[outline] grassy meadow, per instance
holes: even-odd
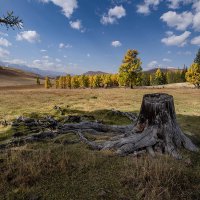
[[[191,153],[183,150],[184,159],[180,161],[175,160],[165,155],[159,156],[152,158],[146,155],[139,157],[135,157],[132,155],[125,157],[119,157],[115,155],[110,151],[104,151],[100,152],[90,150],[86,145],[81,143],[77,137],[72,133],[56,137],[58,138],[37,143],[27,144],[23,146],[0,151],[0,199],[53,199],[90,200],[100,199],[131,200],[138,199],[153,200],[168,199],[172,200],[185,199],[189,200],[200,199],[200,153]],[[110,109],[116,109],[122,111],[130,111],[138,114],[140,107],[143,95],[147,93],[163,92],[173,95],[174,99],[178,122],[183,130],[191,137],[194,142],[200,146],[200,90],[188,88],[181,88],[173,89],[169,88],[153,89],[126,89],[122,88],[110,89],[56,89],[24,88],[0,89],[0,121],[4,119],[11,121],[18,116],[36,116],[51,115],[59,118],[59,114],[52,108],[56,105],[66,109],[66,114],[88,114],[92,115],[97,119],[109,124],[127,124],[131,122],[128,119],[111,114]],[[6,127],[0,126],[0,144],[11,137],[13,133],[10,126]],[[100,141],[111,136],[108,135],[102,136],[95,136],[87,134],[88,139]],[[26,135],[28,130],[24,130]]]

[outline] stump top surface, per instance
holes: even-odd
[[[143,98],[144,101],[150,102],[154,103],[152,102],[162,102],[171,101],[173,98],[174,97],[170,95],[165,93],[153,93],[151,94],[145,94]]]

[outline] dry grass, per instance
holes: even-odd
[[[143,95],[147,93],[164,92],[170,94],[174,96],[176,110],[177,114],[186,115],[191,115],[200,116],[200,90],[194,89],[183,88],[181,89],[133,89],[134,90],[128,89],[73,89],[71,90],[53,89],[48,90],[44,89],[36,89],[2,90],[0,92],[0,120],[5,118],[9,120],[23,114],[29,114],[33,112],[44,114],[47,113],[54,113],[53,107],[56,105],[60,106],[64,108],[79,110],[84,111],[90,111],[106,109],[112,109],[112,108],[124,111],[139,111]]]
[[[0,199],[74,199],[89,200],[102,199],[131,200],[135,199],[154,200],[169,200],[188,199],[186,200],[200,199],[200,155],[186,152],[182,152],[184,156],[183,161],[176,161],[166,156],[159,156],[154,159],[144,156],[137,158],[132,156],[124,157],[117,157],[110,151],[100,152],[92,151],[85,145],[78,142],[78,138],[73,134],[68,134],[54,140],[32,144],[0,152]],[[200,90],[192,89],[119,89],[107,89],[63,90],[27,89],[6,90],[0,90],[0,118],[10,120],[21,114],[32,115],[35,113],[41,115],[48,113],[56,115],[53,106],[58,105],[67,109],[68,113],[88,113],[92,114],[108,123],[115,124],[128,123],[127,120],[117,118],[111,115],[109,111],[112,108],[124,111],[131,111],[138,112],[140,107],[143,94],[157,92],[163,92],[171,94],[174,96],[176,110],[179,122],[182,128],[189,133],[193,133],[192,137],[196,142],[200,141]],[[10,131],[9,127],[6,129],[1,128],[1,138],[6,138]],[[87,135],[93,139],[102,140],[102,137]],[[189,157],[192,163],[185,163],[185,159]]]

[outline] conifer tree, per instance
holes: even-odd
[[[40,85],[40,78],[38,77],[36,77],[36,84],[39,85]]]
[[[194,59],[194,63],[196,63],[200,65],[200,47],[196,55],[196,58]]]
[[[187,67],[184,66],[183,70],[181,72],[181,82],[185,82],[186,80],[185,75],[187,71]]]
[[[133,88],[133,85],[136,85],[136,81],[138,77],[142,70],[141,65],[142,64],[140,58],[136,57],[138,56],[138,51],[136,50],[131,50],[129,49],[126,53],[125,57],[124,58],[121,67],[120,65],[119,71],[120,85],[128,86],[132,88]]]
[[[150,74],[146,73],[142,73],[141,79],[142,79],[141,85],[146,86],[150,86]]]

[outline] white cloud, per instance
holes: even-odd
[[[186,5],[192,3],[193,3],[197,0],[168,0],[169,4],[168,3],[168,7],[172,9],[176,9],[180,8],[180,6],[181,4]]]
[[[172,60],[168,58],[163,58],[163,62],[171,62]]]
[[[158,66],[158,62],[155,60],[151,61],[150,63],[148,63],[147,67],[149,68],[153,68]]]
[[[3,58],[8,57],[6,56],[10,55],[10,52],[9,51],[4,49],[0,47],[0,57]]]
[[[174,34],[173,33],[172,31],[168,31],[167,30],[166,35],[170,36]]]
[[[62,11],[64,15],[68,18],[70,18],[76,8],[78,8],[78,5],[77,0],[39,0],[42,2],[46,3],[51,2],[58,6],[62,8]]]
[[[6,39],[1,37],[0,40],[0,46],[4,46],[7,47],[13,45]]]
[[[40,37],[38,33],[35,31],[30,30],[28,31],[24,31],[18,34],[17,33],[16,40],[19,41],[25,40],[31,43],[37,42],[40,41]]]
[[[0,35],[5,36],[3,37],[8,37],[8,34],[0,31]]]
[[[126,16],[126,11],[122,5],[120,6],[116,6],[113,8],[109,9],[108,14],[104,14],[101,19],[101,23],[105,25],[109,24],[113,24],[117,22],[117,19],[119,19]]]
[[[47,52],[47,50],[43,49],[41,49],[40,52]]]
[[[111,44],[113,47],[120,47],[122,45],[120,41],[112,41]]]
[[[200,31],[200,12],[199,12],[195,14],[193,20],[193,27],[196,31]]]
[[[178,14],[174,11],[169,11],[165,13],[161,16],[160,20],[161,19],[165,22],[166,22],[169,27],[174,27],[178,30],[185,30],[188,26],[192,24],[193,20],[193,14],[190,12],[186,12],[186,11],[180,14]]]
[[[69,23],[71,27],[72,28],[77,30],[81,30],[79,31],[84,32],[83,25],[82,27],[82,22],[79,20],[75,20],[77,21],[70,21]]]
[[[59,46],[60,49],[65,48],[72,48],[72,45],[68,44],[60,43]]]
[[[54,60],[57,62],[61,62],[61,60],[57,58]]]
[[[157,5],[158,6],[160,2],[160,0],[144,0],[144,3],[139,5],[137,5],[137,12],[141,14],[145,14],[146,15],[150,13],[150,10],[151,8],[156,9]]]
[[[20,59],[15,59],[9,60],[11,59],[7,60],[5,60],[3,61],[10,63],[8,64],[13,64],[24,65],[28,63],[24,60]]]
[[[191,45],[192,44],[200,46],[200,36],[196,36],[198,37],[194,37],[191,41]]]
[[[92,56],[88,53],[87,56],[88,57]]]
[[[47,54],[46,56],[42,56],[43,59],[49,59],[49,56]]]
[[[199,2],[198,0],[194,2],[192,8],[193,6],[193,10],[194,8],[196,12],[200,12],[200,0]]]
[[[183,47],[186,43],[187,45],[187,38],[190,36],[191,32],[187,31],[186,30],[183,34],[179,35],[174,35],[174,34],[166,38],[164,38],[160,41],[163,43],[168,46],[178,46]]]
[[[176,53],[179,55],[192,55],[192,52],[190,51],[182,51],[184,52],[180,51]]]

